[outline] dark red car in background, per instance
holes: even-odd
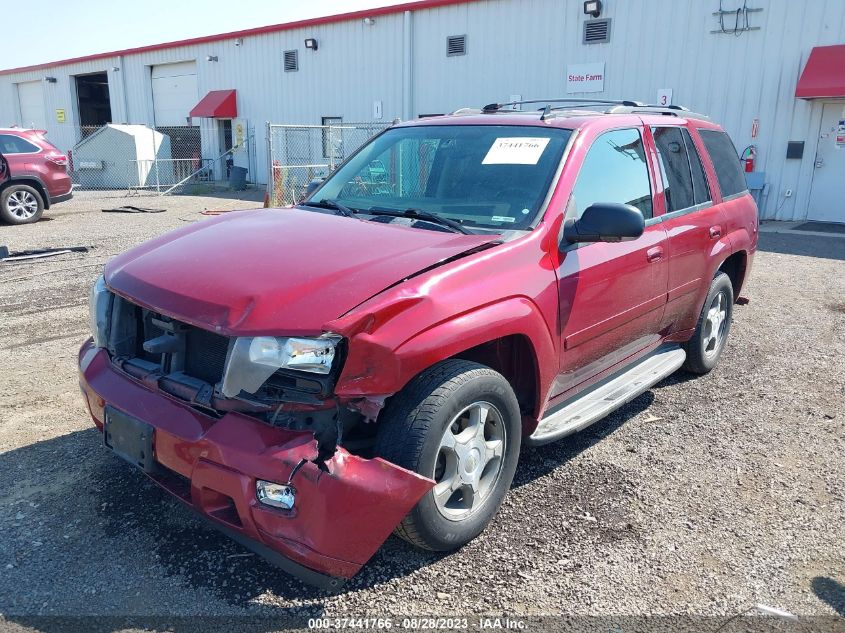
[[[757,211],[731,140],[717,124],[683,109],[619,102],[557,100],[525,103],[522,113],[498,105],[400,124],[373,138],[296,207],[240,212],[187,226],[134,248],[110,261],[91,293],[92,334],[79,353],[81,389],[105,444],[228,534],[310,582],[332,585],[361,568],[392,530],[415,545],[434,550],[456,549],[478,535],[496,513],[512,481],[521,446],[555,441],[592,424],[681,367],[699,375],[714,368],[727,341],[734,304],[747,277],[758,240]]]
[[[70,199],[72,195],[72,182],[67,172],[68,158],[46,140],[44,131],[18,128],[0,128],[0,221],[12,224],[23,224],[36,222],[51,205]]]

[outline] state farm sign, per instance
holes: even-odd
[[[598,63],[580,64],[571,64],[567,66],[566,93],[601,92],[604,90],[604,62],[596,62]]]

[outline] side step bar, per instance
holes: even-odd
[[[686,355],[683,349],[673,345],[659,348],[622,372],[600,382],[585,392],[578,395],[554,409],[541,419],[537,428],[526,441],[527,445],[536,446],[554,441],[581,430],[601,419],[646,391],[652,386],[673,373],[683,365]]]

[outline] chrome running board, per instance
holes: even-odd
[[[686,357],[685,351],[674,345],[661,347],[618,374],[604,380],[556,408],[541,419],[537,428],[525,442],[529,445],[535,446],[552,442],[583,429],[604,417],[646,391],[652,386],[673,373],[682,366]]]

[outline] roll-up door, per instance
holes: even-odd
[[[197,104],[198,96],[196,69],[196,63],[192,61],[152,66],[152,88],[155,122],[156,127],[169,126],[183,126],[188,125],[187,118],[191,109]]]
[[[17,84],[21,116],[21,125],[26,128],[42,129],[46,129],[46,119],[44,103],[43,86],[42,81],[31,81]]]

